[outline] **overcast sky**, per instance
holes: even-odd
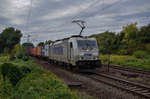
[[[59,39],[73,35],[79,34],[80,30],[80,27],[76,24],[72,24],[72,20],[80,19],[86,21],[86,28],[83,33],[83,35],[89,35],[99,33],[107,30],[112,31],[119,32],[123,26],[134,22],[138,22],[138,26],[140,26],[147,25],[150,21],[150,0],[0,0],[0,32],[5,28],[11,26],[21,30],[23,34],[22,42],[26,42],[26,38],[29,33],[31,36],[31,38],[34,43],[38,40],[37,42],[41,41],[50,40],[54,40]]]

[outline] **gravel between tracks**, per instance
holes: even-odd
[[[93,98],[94,99],[141,99],[140,97],[136,96],[134,96],[134,95],[121,90],[115,88],[104,84],[91,79],[85,76],[83,75],[85,74],[77,74],[79,73],[69,71],[61,68],[57,66],[52,65],[45,61],[36,59],[37,58],[33,58],[37,64],[38,63],[41,67],[45,67],[43,68],[50,70],[52,72],[59,78],[67,85],[73,82],[81,82],[82,84],[82,86],[78,87],[71,87],[72,90],[76,90],[80,92],[81,92],[81,93],[85,99],[86,99],[87,96],[92,96]]]

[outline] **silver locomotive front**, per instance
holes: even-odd
[[[98,47],[97,43],[95,38],[77,38],[76,40],[77,46],[77,50],[78,48],[77,53],[78,54],[77,57],[76,63],[79,67],[80,68],[84,69],[87,68],[92,69],[92,68],[94,69],[101,66],[101,63],[99,58]]]

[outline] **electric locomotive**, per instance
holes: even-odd
[[[94,69],[101,66],[101,63],[99,58],[98,47],[97,43],[95,38],[86,37],[77,35],[78,36],[74,36],[60,40],[58,40],[52,43],[49,48],[49,60],[55,62],[60,63],[64,63],[62,64],[68,65],[73,68],[84,69]]]

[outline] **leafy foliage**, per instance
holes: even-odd
[[[110,53],[114,54],[129,55],[133,55],[133,51],[134,52],[138,50],[143,50],[150,51],[150,24],[146,26],[144,26],[140,28],[137,27],[137,23],[133,23],[123,27],[122,31],[119,33],[112,32],[106,31],[106,32],[94,35],[92,35],[92,37],[96,37],[97,41],[98,41],[99,49],[100,53],[104,54],[108,54]]]
[[[145,45],[145,47],[146,51],[150,52],[150,43],[149,43]]]
[[[9,61],[9,65],[11,63],[10,68],[12,65],[12,64],[18,68],[21,74],[22,76],[23,74],[23,78],[20,79],[15,86],[12,85],[10,80],[8,79],[6,79],[5,84],[3,83],[1,74],[2,74],[0,70],[0,99],[2,99],[5,97],[8,99],[29,99],[27,98],[34,99],[71,99],[82,99],[81,95],[78,93],[74,91],[72,91],[60,80],[54,75],[50,72],[49,71],[42,68],[36,64],[30,59],[28,61],[24,61],[21,59],[16,59],[12,61]],[[83,97],[86,99],[91,99],[89,98]],[[15,72],[17,71],[13,70],[11,71]],[[5,67],[7,65],[6,63]],[[7,74],[9,71],[6,73]],[[10,76],[11,77],[14,75]],[[13,80],[15,83],[14,79]],[[1,64],[0,66],[1,68]],[[15,74],[17,74],[16,72]],[[4,87],[5,85],[5,89]],[[6,70],[7,72],[7,69]]]
[[[118,51],[118,54],[121,55],[128,55],[128,51],[124,49],[122,49]]]
[[[40,42],[37,46],[43,46],[44,44],[44,42]]]
[[[138,31],[138,27],[136,25],[138,24],[136,23],[132,24],[130,24],[124,27],[123,28],[123,32],[125,33],[124,37],[124,41],[127,43],[130,41],[128,40],[135,39],[136,39],[136,36]]]
[[[150,59],[149,58],[145,59],[140,59],[133,56],[129,56],[125,55],[127,56],[123,55],[125,56],[121,55],[123,56],[117,55],[111,55],[110,59],[110,63],[113,64],[118,65],[125,66],[129,67],[134,68],[147,69],[145,70],[149,69],[150,71]],[[108,55],[100,55],[100,58],[103,64],[107,64],[108,62],[108,58],[109,60]]]
[[[147,52],[138,50],[139,51],[135,51],[133,54],[133,56],[135,56],[137,58],[148,58],[148,56]]]
[[[54,41],[49,40],[45,42],[45,44],[49,44]]]
[[[1,72],[4,80],[5,80],[7,73],[8,75],[9,70],[8,69],[10,68],[11,64],[7,63],[4,63],[1,67]]]
[[[97,41],[98,41],[98,45],[100,45],[100,52],[104,53],[102,54],[111,53],[112,52],[115,47],[116,49],[116,45],[114,44],[116,44],[115,40],[116,40],[115,34],[116,33],[107,31],[98,35],[92,35],[92,37],[96,37]]]
[[[21,31],[13,28],[14,27],[9,27],[5,29],[5,31],[4,29],[0,35],[0,44],[1,48],[0,46],[0,52],[4,52],[4,48],[6,53],[6,51],[9,52],[10,52],[10,49],[13,49],[14,46],[19,43],[22,36]]]
[[[23,46],[19,44],[15,45],[14,49],[13,49],[11,54],[14,56],[16,56],[16,57],[21,59],[22,58],[25,56],[25,50]]]
[[[20,68],[24,76],[25,74],[26,76],[26,74],[31,72],[31,69],[29,67],[23,66]]]
[[[0,56],[0,62],[7,62],[11,59],[10,58],[9,56]]]
[[[6,77],[9,79],[13,86],[15,86],[17,83],[23,76],[19,68],[16,66],[10,63],[4,63],[3,65],[2,63],[1,69],[2,75],[5,81]]]
[[[28,61],[29,59],[29,57],[28,56],[24,56],[23,59],[24,61]]]
[[[30,47],[34,47],[33,43],[24,43],[21,45],[25,48]]]

